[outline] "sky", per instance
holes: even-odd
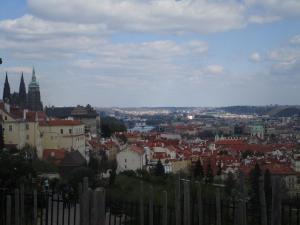
[[[33,66],[40,85],[42,102],[46,105],[66,106],[91,104],[98,107],[187,106],[267,105],[271,104],[292,105],[300,104],[300,0],[111,0],[0,0],[0,56],[3,60],[0,70],[0,87],[4,85],[5,75],[7,71],[12,91],[18,91],[20,76],[24,72],[25,83],[29,85]]]

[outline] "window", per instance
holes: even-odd
[[[69,134],[72,134],[72,129],[69,129]]]
[[[63,129],[60,130],[61,134],[63,134]]]
[[[5,116],[5,120],[7,120],[7,116]]]
[[[127,162],[127,159],[124,159],[125,163]]]
[[[26,135],[26,139],[29,140],[30,136],[29,138],[29,135]]]
[[[12,132],[12,125],[9,125],[9,131]]]
[[[29,130],[29,124],[26,124],[26,130]]]

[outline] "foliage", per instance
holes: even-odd
[[[161,161],[159,159],[154,169],[154,172],[155,176],[164,176],[165,174],[164,166],[163,166]]]
[[[35,176],[36,175],[34,170],[30,161],[26,160],[19,155],[21,154],[12,154],[7,150],[2,150],[0,153],[0,182],[2,187],[6,187],[11,188],[17,187],[21,182],[29,184],[31,182],[31,178]]]
[[[90,156],[88,167],[92,170],[95,172],[93,173],[98,173],[99,171],[100,165],[100,161],[101,159],[95,155],[94,154]]]
[[[109,181],[109,185],[111,186],[115,183],[116,175],[116,169],[112,169],[110,173]]]
[[[79,167],[81,168],[74,169],[69,175],[67,179],[70,185],[75,189],[77,189],[79,183],[82,182],[84,177],[88,177],[90,185],[91,183],[92,185],[95,181],[95,175],[94,171],[89,168],[85,167]]]
[[[4,149],[4,137],[2,124],[0,124],[0,150]]]
[[[227,176],[227,177],[224,184],[225,184],[225,192],[227,196],[231,196],[236,186],[236,181],[234,177],[233,173],[230,172]]]
[[[101,133],[103,137],[110,137],[113,133],[118,132],[123,132],[127,131],[126,127],[123,121],[113,117],[103,117],[101,120]]]
[[[258,204],[259,200],[259,178],[262,174],[261,170],[258,164],[256,164],[254,168],[250,171],[250,175],[249,179],[250,183],[250,197],[253,204]]]
[[[36,159],[32,161],[32,166],[35,172],[38,173],[57,173],[58,171],[58,167],[54,164],[52,162],[38,159]]]
[[[271,174],[269,170],[267,169],[266,168],[264,175],[264,186],[266,201],[267,206],[271,206],[272,198],[272,189]]]
[[[218,176],[222,175],[222,170],[220,162],[219,164],[218,162],[216,175]]]
[[[135,171],[131,170],[126,170],[120,173],[120,174],[124,175],[128,177],[136,177],[136,175]]]
[[[213,183],[214,177],[213,171],[210,162],[207,166],[206,177],[206,183],[210,184]]]
[[[200,160],[198,159],[196,163],[195,164],[193,172],[194,174],[194,178],[202,180],[202,179],[204,175],[203,168]]]

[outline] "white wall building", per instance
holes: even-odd
[[[118,165],[117,172],[120,172],[128,170],[134,170],[143,169],[143,168],[146,164],[146,155],[144,149],[140,147],[132,145],[117,154],[117,161]]]

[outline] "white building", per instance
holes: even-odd
[[[143,169],[143,168],[146,164],[146,155],[144,149],[141,147],[136,146],[134,145],[130,145],[132,146],[128,146],[125,150],[122,151],[117,154],[117,161],[118,165],[117,172],[120,172],[128,170],[134,170]]]

